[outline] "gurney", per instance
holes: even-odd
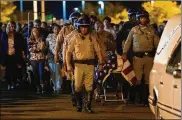
[[[126,101],[123,96],[122,87],[123,84],[122,83],[127,81],[131,86],[135,84],[137,82],[135,74],[131,65],[129,61],[127,59],[126,61],[121,58],[121,56],[114,54],[116,53],[113,53],[109,54],[109,60],[105,63],[103,67],[104,69],[103,71],[97,72],[98,80],[98,84],[96,90],[96,97],[95,95],[96,101],[100,101],[104,106],[105,102],[124,102]],[[113,87],[114,88],[115,88],[116,93],[113,93]],[[110,85],[109,83],[113,84],[112,83],[112,82],[116,83],[114,85]],[[108,92],[111,91],[112,91],[112,92]]]

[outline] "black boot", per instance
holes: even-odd
[[[75,95],[77,103],[77,107],[76,108],[77,112],[82,112],[82,92],[75,92]]]
[[[72,93],[71,96],[72,97],[71,100],[73,107],[76,107],[77,103],[75,95],[75,93]]]
[[[135,89],[136,90],[135,95],[135,102],[138,104],[142,104],[143,103],[142,99],[142,95],[143,87],[142,86],[144,85],[141,84],[139,85],[137,85]]]
[[[90,114],[93,113],[94,113],[91,109],[91,105],[93,93],[93,91],[88,91],[87,93],[86,91],[85,102],[85,111]]]
[[[134,86],[130,86],[129,91],[128,99],[127,103],[130,104],[135,104],[135,100],[136,92],[136,86],[132,85]]]
[[[143,93],[142,91],[143,95],[142,93],[143,98],[142,102],[143,100],[143,105],[147,107],[148,106],[149,106],[148,100],[149,94],[149,85],[148,84],[144,84],[143,87]]]

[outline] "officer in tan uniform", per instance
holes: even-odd
[[[72,24],[70,24],[63,26],[63,27],[59,33],[59,35],[57,37],[56,45],[56,49],[55,62],[57,62],[58,64],[59,60],[59,53],[63,50],[63,46],[64,40],[66,36],[67,35],[73,31],[74,29],[74,25],[73,27],[74,21],[74,20],[79,18],[81,15],[79,12],[73,12],[70,16],[69,18]]]
[[[66,65],[66,52],[68,47],[68,43],[74,35],[78,33],[77,28],[77,22],[76,21],[78,20],[75,20],[74,23],[74,27],[75,29],[70,33],[66,36],[63,44],[63,53],[62,51],[63,57],[63,64],[65,65],[63,65],[65,70],[67,70]],[[71,88],[72,94],[71,92],[72,99],[71,102],[72,100],[72,105],[75,106],[76,106],[75,90],[74,85],[74,79],[73,74],[67,74],[67,80],[72,80],[70,81],[71,83]]]
[[[91,104],[93,93],[93,88],[92,90],[94,76],[95,54],[95,52],[99,60],[99,62],[98,60],[100,70],[102,70],[102,58],[100,50],[100,47],[96,39],[96,37],[91,34],[89,30],[90,26],[90,19],[83,17],[82,17],[78,19],[78,28],[79,34],[77,34],[73,37],[71,39],[68,45],[68,49],[66,55],[67,70],[71,72],[73,72],[73,70],[72,66],[70,62],[71,56],[74,51],[75,55],[74,62],[75,68],[74,72],[75,78],[75,91],[77,103],[77,111],[80,112],[82,111],[82,88],[84,84],[86,90],[85,99],[85,111],[88,113],[93,113],[93,111],[91,109]]]
[[[75,20],[74,25],[74,29],[75,30],[71,31],[72,32],[67,35],[66,36],[64,40],[63,47],[63,52],[62,50],[63,58],[63,62],[66,68],[66,53],[68,46],[68,44],[72,37],[76,34],[78,34],[77,25],[77,20],[79,19]]]
[[[62,59],[63,65],[63,67],[66,71],[66,65],[65,54],[67,41],[69,41],[69,40],[72,36],[73,30],[74,32],[76,31],[74,26],[75,22],[75,20],[79,18],[82,15],[78,12],[74,12],[70,15],[69,20],[70,20],[72,24],[68,25],[63,27],[59,33],[58,37],[57,38],[56,47],[55,62],[57,62],[58,64],[59,59]],[[74,81],[66,81],[70,83],[67,83],[72,85],[70,85],[71,87],[71,94],[72,98],[71,99],[73,106],[76,106],[76,99],[74,93],[74,85],[71,83]],[[62,58],[59,58],[59,54],[60,52],[64,53],[62,54]],[[69,80],[72,78],[68,78],[68,75],[67,78]],[[64,83],[63,85],[65,85]],[[70,34],[72,35],[69,35]]]
[[[111,33],[104,30],[104,26],[102,22],[98,21],[95,23],[95,29],[97,40],[101,48],[102,57],[103,57],[105,62],[106,61],[108,60],[108,53],[106,52],[115,52],[116,46],[116,45],[113,35]]]
[[[136,16],[139,23],[140,24],[132,28],[125,43],[123,50],[123,56],[122,54],[123,59],[127,59],[127,53],[131,45],[134,52],[133,64],[134,70],[135,73],[138,81],[139,88],[141,89],[142,93],[138,92],[143,95],[142,96],[143,100],[142,100],[145,106],[148,105],[148,94],[149,75],[153,65],[153,62],[157,46],[158,46],[159,40],[159,39],[155,33],[155,31],[151,25],[149,25],[149,15],[147,11],[143,10],[137,12]],[[142,79],[144,80],[144,84],[141,84]]]

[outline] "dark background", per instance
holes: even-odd
[[[62,1],[45,1],[45,11],[51,13],[55,15],[55,17],[59,19],[62,18]],[[143,3],[143,1],[116,1],[116,3],[121,4],[127,8],[141,8],[141,3]],[[77,7],[80,8],[81,8],[81,1],[66,1],[67,19],[72,11],[73,13],[73,8]],[[23,9],[24,13],[26,11],[33,11],[33,1],[23,1]],[[13,3],[17,6],[17,9],[15,10],[19,11],[20,9],[20,1],[17,1]],[[38,10],[40,13],[41,9],[41,3],[39,0],[38,5]],[[97,4],[98,1],[91,1],[95,4]],[[88,2],[87,0],[86,2]]]

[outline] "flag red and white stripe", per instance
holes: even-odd
[[[126,61],[122,59],[122,57],[118,55],[117,56],[117,69],[115,70],[110,69],[108,72],[108,74],[104,77],[103,84],[104,82],[107,78],[112,72],[120,72],[123,76],[125,79],[126,80],[131,84],[129,85],[133,85],[136,84],[137,80],[132,66],[130,62],[127,60]]]

